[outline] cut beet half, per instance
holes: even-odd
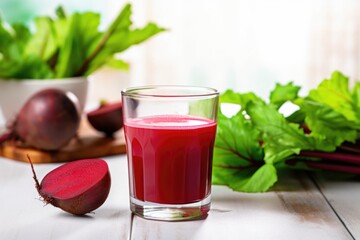
[[[99,108],[88,113],[87,116],[89,123],[97,130],[106,134],[106,135],[111,137],[116,131],[120,130],[123,126],[122,108],[122,104],[121,102],[117,102],[117,103],[106,104],[101,106]]]
[[[78,160],[64,164],[48,173],[39,184],[32,163],[29,157],[33,172],[37,190],[46,203],[49,203],[56,207],[58,207],[67,212],[77,215],[82,215],[93,211],[101,206],[107,198],[110,190],[111,180],[107,162],[101,159],[90,159]]]

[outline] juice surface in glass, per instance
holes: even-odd
[[[129,164],[130,184],[130,195],[135,198],[147,202],[173,204],[183,204],[196,202],[205,198],[210,194],[211,188],[212,160],[213,149],[216,130],[216,121],[198,117],[171,115],[160,116],[155,116],[132,119],[124,123],[124,128],[127,144],[127,151]]]

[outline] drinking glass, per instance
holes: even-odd
[[[126,142],[129,177],[130,207],[133,213],[147,219],[151,219],[167,221],[175,221],[206,218],[210,208],[211,198],[211,183],[213,150],[216,132],[219,94],[217,90],[205,87],[187,86],[144,86],[126,89],[122,91],[124,130]]]

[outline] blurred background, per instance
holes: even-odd
[[[211,86],[223,91],[230,88],[240,92],[252,91],[266,98],[276,82],[285,83],[291,80],[302,87],[304,92],[315,86],[322,80],[329,77],[334,70],[340,70],[354,81],[360,79],[360,17],[358,13],[360,9],[360,1],[354,0],[227,0],[214,0],[210,1],[200,0],[131,0],[133,7],[133,19],[135,26],[142,26],[149,21],[155,21],[158,25],[168,28],[168,32],[162,33],[148,41],[127,51],[122,58],[131,63],[130,72],[120,72],[105,68],[93,76],[93,90],[90,97],[95,100],[105,96],[110,99],[120,99],[120,92],[123,87],[148,84],[186,84]],[[117,0],[88,1],[82,0],[0,0],[1,17],[10,22],[27,22],[39,14],[52,14],[57,6],[62,5],[68,12],[90,10],[102,13],[102,25],[106,26],[116,15],[127,1]]]

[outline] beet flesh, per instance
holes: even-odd
[[[39,184],[33,166],[29,157],[33,172],[37,190],[44,201],[69,213],[76,215],[83,215],[91,212],[100,207],[104,203],[108,196],[111,185],[111,178],[107,163],[101,159],[88,159],[78,160],[66,163],[48,173]]]
[[[114,103],[106,104],[102,106],[101,106],[97,109],[89,112],[87,115],[88,120],[91,125],[97,130],[104,133],[108,136],[113,136],[114,133],[119,130],[123,127],[122,106],[122,102],[118,102]]]
[[[17,117],[12,130],[18,138],[27,144],[33,147],[44,150],[58,150],[69,142],[76,134],[80,124],[81,116],[79,109],[78,100],[74,94],[57,89],[46,89],[41,91],[40,91],[29,98],[20,111]]]

